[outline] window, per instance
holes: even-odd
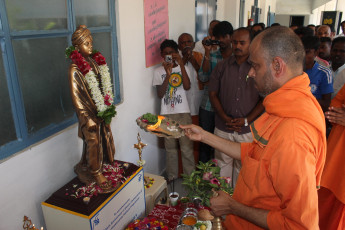
[[[64,58],[65,48],[71,45],[71,36],[77,25],[85,24],[91,32],[94,40],[94,47],[105,56],[113,78],[115,104],[120,102],[118,67],[117,43],[115,23],[115,0],[52,0],[48,1],[40,0],[0,0],[0,92],[0,160],[9,156],[77,122],[70,96],[68,81],[68,68],[71,61]]]

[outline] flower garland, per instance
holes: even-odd
[[[101,79],[100,79],[102,86],[102,90],[100,89],[98,81],[96,75],[89,64],[85,59],[75,48],[76,47],[71,46],[66,49],[66,57],[70,58],[74,64],[76,64],[79,69],[84,76],[89,88],[91,92],[91,96],[97,108],[97,116],[103,118],[106,124],[110,124],[112,117],[116,116],[115,106],[111,103],[113,103],[113,97],[111,80],[108,67],[104,57],[100,52],[96,51],[90,56],[99,66]]]

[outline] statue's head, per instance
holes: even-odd
[[[92,45],[93,40],[90,32],[85,25],[81,25],[79,26],[78,26],[74,33],[72,35],[72,44],[84,57],[88,56],[92,54],[93,44]]]

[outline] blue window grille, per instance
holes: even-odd
[[[91,32],[94,39],[94,48],[102,52],[106,59],[111,72],[114,88],[114,103],[118,104],[121,100],[118,66],[118,52],[116,32],[115,1],[111,0],[60,0],[46,1],[36,0],[32,1],[20,0],[0,0],[0,116],[0,161],[58,132],[77,122],[70,96],[68,84],[68,67],[71,61],[64,58],[64,49],[71,45],[71,36],[77,26],[84,23]],[[40,4],[35,6],[35,2]],[[99,11],[99,15],[94,13]]]

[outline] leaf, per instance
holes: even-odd
[[[217,188],[220,187],[216,184],[211,184],[209,185],[213,188]]]
[[[69,58],[71,54],[76,48],[73,46],[69,46],[71,47],[67,47],[65,51],[65,57],[68,58]]]
[[[210,204],[210,200],[208,199],[206,200],[205,201],[205,206],[206,206],[210,207],[211,205]]]
[[[230,185],[226,183],[226,180],[220,177],[220,167],[218,166],[212,160],[205,163],[201,162],[197,165],[195,170],[189,175],[183,175],[183,181],[182,183],[185,187],[188,192],[188,197],[192,199],[193,198],[198,197],[202,200],[203,204],[208,206],[210,205],[209,200],[213,194],[211,189],[223,190],[229,192],[231,195],[233,190]],[[204,174],[212,172],[212,177],[219,181],[219,184],[213,184],[208,180],[202,179]]]
[[[97,116],[102,118],[102,120],[103,118],[106,124],[110,124],[113,117],[115,117],[116,113],[117,113],[115,109],[117,108],[113,105],[110,106],[104,111],[98,113]]]

